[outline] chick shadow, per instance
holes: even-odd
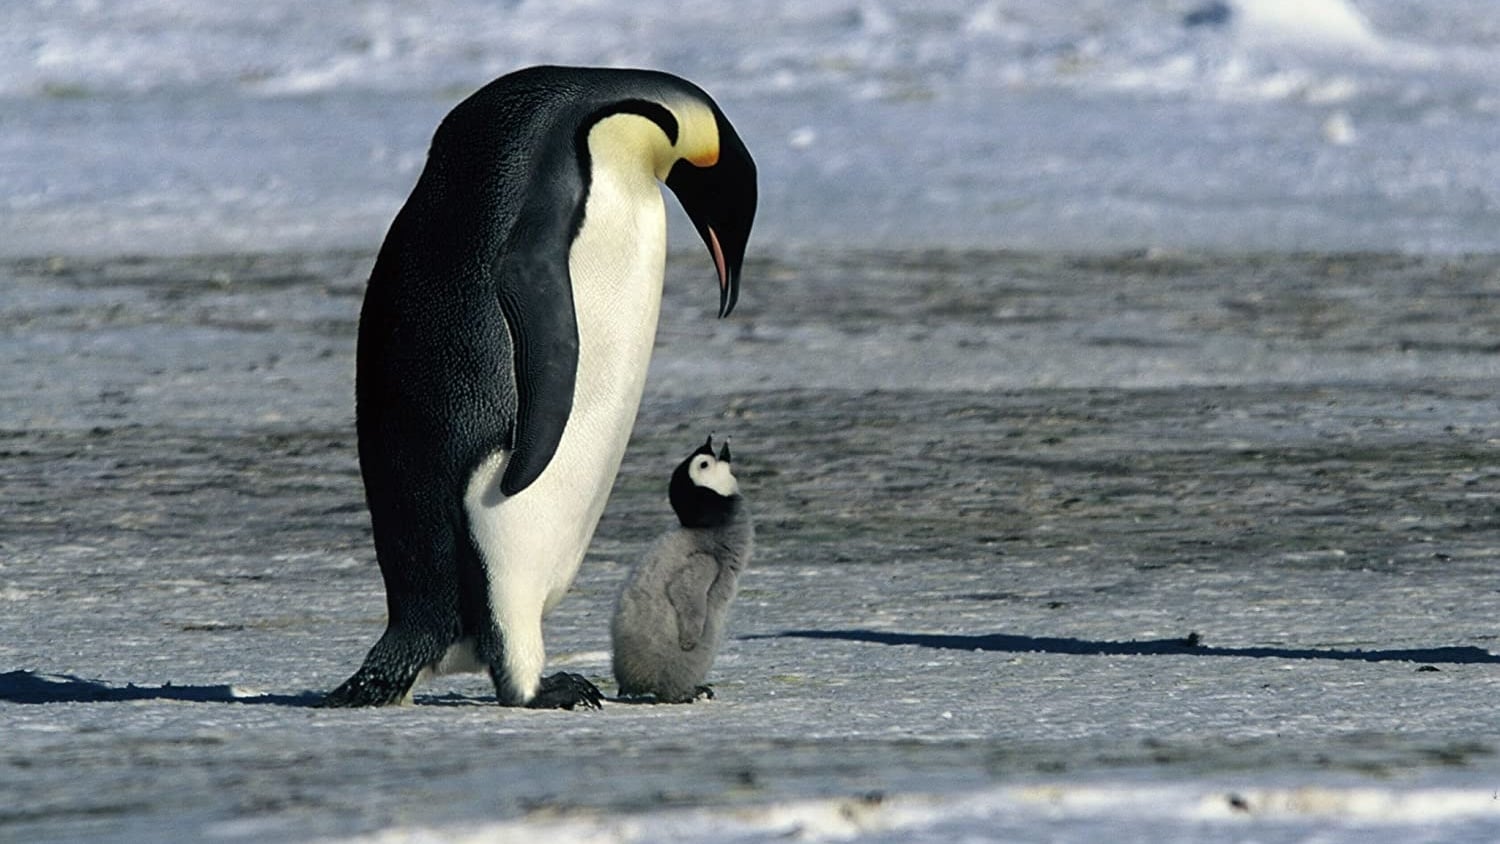
[[[1500,664],[1500,657],[1476,646],[1449,646],[1409,649],[1351,650],[1272,647],[1220,647],[1203,645],[1196,633],[1183,638],[1167,639],[1114,641],[1058,637],[1038,637],[1003,634],[971,635],[929,634],[852,629],[848,630],[789,630],[774,634],[743,637],[752,639],[795,638],[850,641],[895,646],[915,646],[935,649],[1011,653],[1043,653],[1094,656],[1183,656],[1261,658],[1366,662],[1409,662],[1432,665]]]

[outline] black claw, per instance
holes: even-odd
[[[558,673],[542,679],[539,691],[526,706],[535,709],[560,709],[573,710],[579,707],[586,709],[601,709],[604,696],[594,684],[581,675],[569,673]]]
[[[322,708],[355,708],[384,706],[400,703],[405,697],[411,685],[410,681],[404,684],[375,677],[366,672],[361,671],[324,697],[318,705]]]
[[[400,703],[404,697],[404,693],[398,693],[393,690],[388,692],[369,688],[350,689],[345,685],[327,694],[319,703],[320,708],[360,708],[386,706]]]

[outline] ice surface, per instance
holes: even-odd
[[[573,840],[880,841],[1494,841],[1500,833],[1496,571],[1500,259],[1369,256],[1087,256],[845,251],[756,259],[735,319],[719,322],[707,255],[672,261],[654,370],[627,461],[578,582],[547,623],[550,664],[608,682],[608,618],[620,580],[670,516],[662,487],[681,450],[710,430],[734,436],[742,484],[756,507],[760,540],[713,676],[717,701],[685,707],[608,706],[596,714],[500,711],[481,677],[450,677],[422,688],[415,707],[325,712],[309,705],[351,671],[379,631],[385,614],[357,472],[351,414],[353,331],[368,253],[0,262],[0,745],[0,838],[20,840]]]
[[[357,839],[374,844],[431,842],[523,844],[541,839],[618,843],[695,839],[711,829],[714,841],[739,842],[779,840],[887,842],[891,844],[944,844],[955,841],[1028,841],[1046,834],[1046,840],[1141,840],[1168,819],[1184,831],[1149,840],[1195,844],[1222,840],[1354,842],[1369,840],[1369,824],[1393,827],[1411,840],[1483,841],[1500,811],[1492,791],[1455,789],[1295,788],[1241,790],[1206,787],[1143,787],[1046,785],[1000,789],[962,797],[875,797],[796,801],[757,809],[668,811],[627,818],[616,817],[450,827],[437,831],[390,831]],[[1268,821],[1252,828],[1242,820],[1252,812]],[[1326,821],[1337,818],[1348,826],[1331,830]]]
[[[6,840],[714,840],[1487,842],[1500,839],[1495,586],[1500,296],[1497,252],[1500,19],[1492,0],[853,1],[744,4],[396,0],[41,0],[0,4],[0,255],[34,257],[0,264],[0,832]],[[458,98],[506,70],[540,61],[664,67],[715,93],[761,162],[764,198],[736,319],[715,323],[711,269],[681,218],[647,401],[618,487],[578,584],[548,625],[552,665],[606,679],[609,600],[666,513],[659,473],[708,428],[733,434],[764,528],[715,677],[716,703],[668,709],[614,706],[593,714],[498,711],[479,677],[426,687],[413,708],[327,713],[308,706],[354,667],[384,620],[352,446],[352,331],[372,252],[421,167],[432,128]]]
[[[1493,124],[1500,109],[1500,19],[1489,0],[1421,4],[1391,0],[1175,0],[1149,3],[916,0],[757,4],[752,26],[737,8],[685,2],[621,3],[343,0],[205,4],[151,0],[0,5],[0,253],[139,254],[373,246],[414,180],[437,119],[463,95],[505,71],[537,62],[653,66],[684,74],[716,93],[760,161],[764,182],[756,240],[770,249],[792,244],[1067,248],[1372,249],[1423,252],[1490,251],[1500,245]]]

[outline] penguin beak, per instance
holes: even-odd
[[[732,461],[730,453],[729,444],[727,438],[721,449],[717,458],[721,463],[731,463]]]
[[[678,198],[713,258],[720,288],[719,318],[724,318],[732,312],[738,299],[741,268],[756,209],[757,199],[756,167],[744,144],[727,120],[715,110],[719,128],[720,146],[717,162],[709,166],[700,167],[685,159],[679,160],[668,173],[665,183]]]

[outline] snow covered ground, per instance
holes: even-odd
[[[1500,477],[1500,265],[1498,252],[1500,16],[1491,0],[1175,0],[765,3],[747,21],[732,5],[604,2],[42,0],[0,4],[0,739],[0,840],[652,841],[672,838],[735,841],[1493,841],[1500,837],[1499,631]],[[542,61],[656,66],[682,73],[716,94],[762,164],[763,200],[739,311],[718,323],[708,261],[680,224],[647,400],[618,486],[576,588],[548,624],[552,664],[608,682],[607,619],[614,588],[665,519],[664,473],[708,428],[732,435],[762,531],[708,705],[563,714],[499,711],[477,677],[432,684],[409,709],[326,713],[310,705],[356,666],[384,620],[352,446],[353,325],[371,254],[417,173],[434,124],[459,97],[506,69]]]
[[[691,707],[610,706],[598,714],[500,711],[477,676],[432,684],[409,709],[348,712],[309,708],[355,666],[381,628],[384,610],[356,473],[349,402],[355,316],[368,254],[0,263],[7,306],[0,338],[0,577],[0,837],[15,840],[530,840],[538,834],[605,842],[691,838],[901,841],[1022,840],[1490,841],[1500,834],[1496,554],[1500,264],[1496,258],[1069,256],[837,252],[754,262],[735,318],[718,323],[706,255],[674,259],[648,398],[609,509],[574,590],[548,622],[551,663],[609,684],[607,617],[623,574],[670,516],[662,492],[669,467],[709,429],[733,436],[742,481],[758,513],[759,543],[714,680],[720,699]]]
[[[682,73],[717,95],[762,164],[764,205],[756,236],[763,248],[800,244],[1063,248],[1365,249],[1450,252],[1494,250],[1500,228],[1500,160],[1492,139],[1500,102],[1500,16],[1491,0],[1149,0],[764,2],[749,10],[703,3],[524,2],[355,0],[200,3],[171,0],[55,0],[0,4],[0,252],[17,256],[55,252],[113,254],[372,246],[414,181],[437,119],[462,96],[502,72],[539,62],[652,66]]]

